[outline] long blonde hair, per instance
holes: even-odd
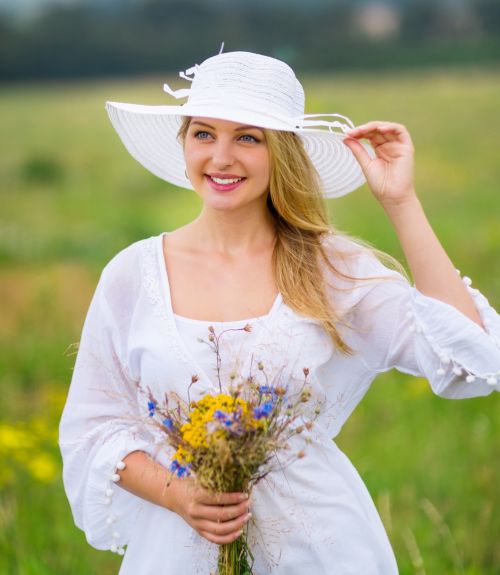
[[[319,321],[329,335],[335,346],[344,354],[351,355],[353,351],[340,335],[338,325],[343,322],[327,295],[327,286],[322,261],[336,277],[351,280],[375,279],[353,277],[337,269],[326,252],[324,244],[325,238],[332,235],[347,237],[347,234],[341,234],[330,224],[317,172],[302,144],[301,138],[292,132],[278,131],[265,129],[265,134],[271,163],[270,186],[267,205],[275,223],[276,239],[273,255],[273,269],[277,287],[287,305],[299,314]],[[404,274],[404,270],[397,260],[357,239],[348,238],[364,250],[368,250],[377,257]],[[184,142],[191,119],[187,116],[182,122],[178,135],[180,142]]]

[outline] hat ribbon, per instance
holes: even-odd
[[[169,85],[165,83],[163,87],[164,91],[172,96],[177,99],[188,97],[190,93],[190,88],[181,89],[173,90]],[[192,82],[198,66],[196,63],[194,66],[184,71],[180,71],[179,74],[180,77],[188,81]]]
[[[295,118],[298,128],[327,127],[330,132],[333,132],[335,128],[339,128],[344,133],[355,127],[353,123],[349,118],[339,114],[333,113],[335,114],[307,114]],[[340,118],[346,122],[346,123],[338,121],[322,120],[319,118],[327,118],[332,117]],[[317,118],[319,119],[312,119]]]

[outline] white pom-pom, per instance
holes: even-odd
[[[446,365],[450,363],[451,360],[450,359],[447,355],[442,355],[440,358],[441,362]]]
[[[124,555],[125,552],[123,547],[118,547],[117,553],[120,555]]]
[[[107,489],[106,489],[105,493],[108,498],[109,498],[113,497],[114,493],[113,489],[109,488]]]
[[[120,476],[116,473],[111,476],[111,481],[115,482],[115,483],[119,481],[120,481]]]
[[[109,506],[110,504],[111,506],[112,500],[110,497],[106,497],[104,501],[105,501],[105,504]]]
[[[453,373],[456,375],[461,375],[462,373],[462,369],[460,367],[456,366],[454,367],[453,368]]]
[[[497,384],[497,380],[496,377],[492,376],[491,376],[487,378],[487,384],[493,386]]]
[[[436,373],[441,376],[445,374],[445,371],[441,366],[437,371]]]
[[[474,375],[470,374],[466,377],[466,382],[469,383],[473,383],[475,381],[476,377]]]
[[[471,278],[464,276],[462,280],[466,286],[471,286],[472,282]]]
[[[116,543],[113,543],[110,547],[111,552],[116,553],[118,552],[118,547]]]
[[[113,524],[115,520],[115,518],[114,516],[110,514],[106,519],[106,523],[109,525]]]
[[[126,465],[123,461],[119,461],[116,466],[117,469],[120,470],[124,470],[126,466]]]

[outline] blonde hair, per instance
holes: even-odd
[[[355,278],[334,267],[325,249],[325,238],[333,236],[348,238],[364,251],[368,251],[405,275],[404,270],[399,262],[387,254],[379,251],[358,239],[354,240],[346,234],[340,233],[330,224],[318,174],[302,144],[302,140],[293,132],[278,131],[265,129],[265,133],[271,163],[270,186],[267,205],[275,223],[277,236],[273,256],[273,265],[276,284],[286,304],[299,314],[320,322],[337,348],[346,355],[351,355],[353,351],[340,335],[337,325],[345,323],[327,296],[327,283],[321,263],[323,261],[335,276],[349,280],[372,280],[377,278]],[[191,119],[187,116],[182,122],[178,135],[180,141],[184,142]]]

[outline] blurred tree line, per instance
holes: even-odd
[[[460,63],[496,62],[500,61],[500,0],[420,0],[401,2],[329,0],[280,1],[274,0],[130,0],[101,2],[90,0],[65,4],[49,4],[36,17],[20,22],[0,11],[0,80],[121,75],[171,72],[190,65],[218,52],[223,40],[226,50],[252,50],[282,58],[299,70],[309,70],[411,66]]]

